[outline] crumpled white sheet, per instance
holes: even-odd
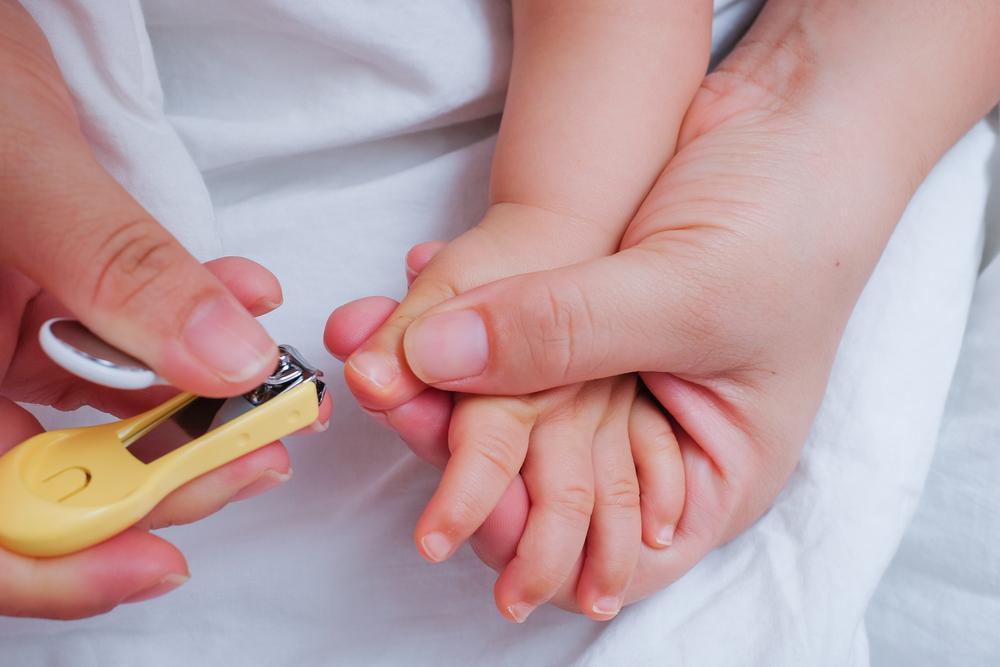
[[[914,520],[875,596],[868,615],[873,663],[904,665],[977,665],[1000,664],[1000,143],[994,148],[989,165],[993,183],[987,209],[986,249],[959,360],[941,426],[938,445]],[[995,131],[1000,123],[1000,113],[995,109],[991,121]]]
[[[0,665],[564,664],[855,665],[877,664],[973,664],[1000,653],[994,631],[1000,588],[996,479],[1000,430],[997,260],[987,265],[973,300],[983,245],[983,214],[996,131],[982,122],[945,157],[916,195],[855,311],[802,462],[773,510],[744,535],[713,554],[675,585],[602,625],[551,608],[538,611],[525,626],[511,626],[495,614],[490,593],[494,576],[465,548],[446,566],[426,566],[410,544],[412,526],[438,475],[360,412],[337,380],[341,367],[322,350],[320,332],[330,308],[360,295],[403,293],[403,254],[412,242],[455,236],[481,213],[509,55],[509,5],[477,0],[398,1],[162,0],[116,2],[26,0],[46,32],[81,108],[85,128],[104,164],[200,257],[239,253],[261,261],[283,280],[286,304],[265,323],[278,340],[293,343],[329,373],[336,404],[332,429],[291,443],[296,477],[283,488],[192,526],[164,531],[188,554],[194,579],[168,597],[80,622],[0,619]],[[723,0],[717,4],[716,45],[727,45],[759,1]],[[63,416],[41,411],[47,426],[98,419],[92,411]],[[951,384],[972,303],[971,321],[955,383]],[[918,520],[904,537],[919,502]]]

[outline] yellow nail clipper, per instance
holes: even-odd
[[[194,478],[315,422],[325,389],[321,372],[307,364],[293,347],[279,346],[280,356],[276,370],[264,383],[245,395],[229,398],[209,398],[183,393],[140,415],[108,424],[43,432],[17,445],[0,458],[0,546],[30,556],[55,556],[75,552],[111,537],[135,524],[171,492]],[[108,386],[136,389],[163,383],[150,369],[96,337],[78,321],[60,319],[45,323],[40,334],[43,349],[61,366],[82,377]]]

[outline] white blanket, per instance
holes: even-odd
[[[164,531],[188,554],[193,579],[165,598],[80,622],[0,619],[0,665],[129,665],[512,664],[866,665],[870,655],[882,664],[974,664],[999,653],[995,629],[1000,610],[1000,545],[995,482],[1000,476],[1000,308],[1000,260],[987,265],[972,301],[981,261],[988,169],[997,130],[982,122],[943,159],[915,197],[850,321],[823,406],[800,465],[775,507],[746,534],[712,555],[676,584],[603,625],[553,609],[540,610],[523,626],[511,626],[495,613],[490,592],[494,576],[467,548],[442,567],[424,564],[410,542],[414,522],[438,475],[359,411],[339,381],[340,365],[323,351],[319,334],[334,306],[366,294],[403,294],[403,252],[416,241],[452,237],[475,222],[484,207],[490,155],[502,100],[510,50],[509,4],[474,0],[397,1],[165,0],[136,1],[27,0],[27,6],[46,31],[81,109],[86,130],[103,162],[143,204],[202,258],[232,253],[257,259],[280,276],[286,304],[265,322],[278,341],[293,343],[329,374],[336,404],[332,427],[327,433],[291,441],[295,478],[276,492],[232,507],[197,525]],[[759,1],[717,1],[716,45],[728,45]],[[83,410],[69,417],[41,412],[49,427],[99,418]],[[955,384],[951,384],[972,304],[972,318]]]

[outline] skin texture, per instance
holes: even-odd
[[[16,1],[0,0],[0,255],[0,454],[42,430],[40,424],[16,402],[45,404],[68,410],[87,404],[124,417],[166,400],[172,389],[128,393],[104,390],[76,379],[54,366],[38,347],[36,329],[49,316],[75,316],[112,343],[138,357],[179,388],[213,396],[237,395],[260,383],[274,368],[277,348],[254,318],[279,306],[282,292],[274,276],[248,259],[224,258],[202,267],[98,165],[80,129],[72,101],[42,33]],[[231,500],[247,498],[280,484],[290,476],[288,454],[281,443],[273,443],[189,483],[164,500],[138,527],[85,551],[61,558],[33,559],[0,550],[0,614],[72,619],[104,612],[120,603],[159,596],[181,585],[188,577],[187,563],[175,547],[145,530],[196,520],[212,513]],[[321,407],[321,420],[329,419],[330,405]]]
[[[499,278],[572,264],[614,252],[626,225],[674,149],[682,118],[707,64],[711,3],[607,2],[592,0],[573,2],[514,2],[514,54],[508,96],[492,171],[490,209],[479,225],[439,252],[414,281],[405,300],[378,331],[347,359],[345,378],[364,408],[394,420],[397,409],[418,397],[427,385],[409,372],[402,350],[403,334],[412,319],[449,297]],[[416,527],[414,540],[423,556],[434,563],[447,559],[482,523],[516,478],[533,500],[522,540],[496,585],[497,606],[508,619],[522,622],[533,609],[550,599],[564,583],[573,579],[580,608],[597,620],[611,619],[619,610],[644,541],[656,550],[668,546],[683,506],[683,473],[668,421],[660,414],[657,433],[667,433],[666,446],[633,424],[648,424],[658,412],[648,397],[640,396],[635,375],[579,383],[528,396],[458,398],[447,438],[452,451],[441,485]],[[418,247],[410,263],[419,263],[426,251]]]
[[[686,501],[672,546],[664,551],[643,547],[625,597],[627,604],[671,583],[713,549],[744,530],[770,506],[793,468],[823,392],[840,336],[856,300],[913,191],[939,156],[1000,98],[1000,63],[993,37],[1000,32],[1000,8],[993,2],[861,3],[770,1],[748,35],[718,70],[704,79],[684,120],[676,152],[629,223],[617,254],[499,280],[459,294],[408,322],[403,340],[408,371],[438,390],[471,394],[513,396],[636,372],[670,416],[685,471]],[[474,546],[485,562],[500,569],[511,559],[533,500],[515,481],[475,537]],[[426,433],[441,434],[451,416],[440,397],[415,408],[405,403],[389,412],[389,421],[420,455],[438,463],[447,456],[447,440],[415,436],[417,419]],[[338,310],[328,324],[327,345],[344,355],[386,317],[386,301],[367,299],[348,305],[353,331],[345,336]],[[573,588],[564,584],[552,600],[568,609],[578,608]]]

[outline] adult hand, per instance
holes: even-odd
[[[287,480],[290,475],[289,457],[283,445],[277,441],[188,483],[163,500],[136,528],[82,552],[59,558],[30,558],[0,549],[0,615],[23,615],[56,618],[75,618],[104,612],[123,602],[150,599],[174,589],[188,578],[187,564],[178,550],[162,539],[144,531],[194,521],[215,512],[229,501],[252,497]],[[35,331],[46,319],[69,314],[58,301],[7,266],[0,269],[0,364],[0,454],[43,430],[35,419],[14,401],[49,405],[68,410],[87,404],[120,416],[131,415],[162,402],[173,390],[161,387],[139,392],[125,392],[98,387],[73,376],[51,362],[40,347]],[[209,263],[208,272],[254,314],[262,314],[271,308],[259,304],[280,302],[280,289],[273,275],[246,259],[226,258]]]
[[[278,306],[282,293],[275,277],[249,260],[228,258],[204,267],[193,258],[97,164],[79,127],[72,101],[42,33],[16,1],[0,0],[0,403],[0,453],[41,431],[39,423],[14,401],[47,404],[70,410],[86,403],[119,415],[133,414],[164,399],[168,388],[132,393],[106,391],[72,377],[50,362],[37,343],[37,329],[47,317],[74,316],[107,340],[140,359],[178,387],[208,396],[239,395],[262,381],[275,368],[277,348],[254,317]],[[71,618],[101,613],[121,602],[153,598],[181,584],[189,576],[183,556],[170,544],[142,530],[199,519],[223,506],[227,501],[254,495],[287,479],[290,465],[283,445],[277,442],[193,481],[164,500],[138,527],[81,553],[59,558],[35,559],[0,550],[0,614]]]
[[[0,0],[0,237],[0,264],[12,275],[24,277],[55,298],[98,335],[146,363],[174,385],[207,396],[233,396],[254,387],[272,371],[277,359],[277,346],[247,310],[212,273],[204,268],[98,164],[78,124],[74,105],[43,34],[16,1]]]
[[[917,185],[940,154],[1000,98],[1000,59],[980,62],[1000,24],[1000,9],[979,5],[956,12],[943,2],[917,10],[903,1],[862,7],[835,3],[771,0],[748,36],[718,71],[707,77],[686,118],[679,149],[632,222],[616,255],[587,263],[506,279],[466,292],[423,314],[406,331],[404,345],[411,372],[437,390],[514,395],[637,370],[676,423],[686,472],[687,502],[672,546],[664,551],[645,550],[628,596],[632,601],[675,580],[710,550],[741,532],[771,504],[793,467],[820,399],[843,327],[893,227]],[[487,562],[502,564],[510,553],[509,535],[495,526],[516,526],[524,499],[514,485],[478,538],[477,549]],[[341,355],[351,340],[343,321],[352,320],[354,336],[383,314],[384,302],[368,300],[348,306],[332,319],[327,344]],[[425,433],[445,433],[447,405],[421,395],[420,425]],[[415,434],[413,408],[405,404],[386,416],[407,440]],[[446,442],[421,440],[415,447],[433,461],[447,455]]]

